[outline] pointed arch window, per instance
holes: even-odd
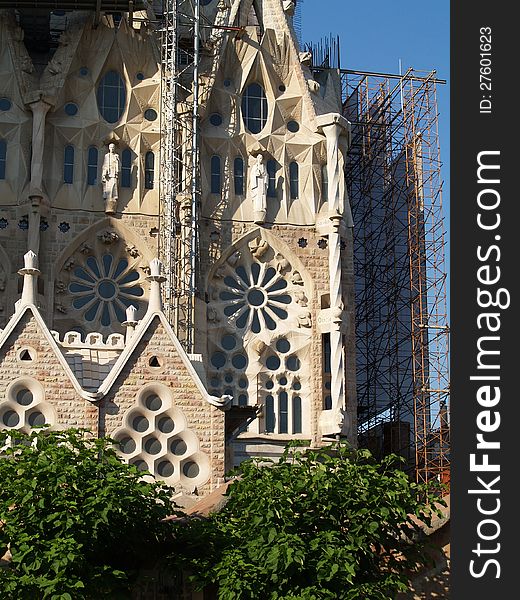
[[[0,180],[4,180],[5,179],[6,167],[6,160],[7,144],[5,140],[4,139],[0,139]]]
[[[67,145],[64,149],[64,154],[63,177],[64,183],[71,184],[73,183],[74,169],[74,147],[71,145]]]
[[[213,155],[211,158],[211,194],[221,194],[221,158],[217,155]]]
[[[244,162],[242,157],[236,157],[234,161],[234,185],[235,195],[244,195]]]
[[[145,154],[145,178],[144,185],[145,189],[153,189],[154,185],[154,153],[150,151]]]
[[[95,146],[91,146],[88,150],[87,176],[87,185],[97,185],[98,167],[98,150]]]
[[[322,199],[323,203],[328,201],[328,177],[327,164],[325,164],[321,166],[321,179]]]
[[[125,148],[121,154],[121,187],[126,188],[131,188],[131,178],[132,158],[132,154],[130,148]]]
[[[297,162],[293,161],[289,165],[289,172],[290,194],[290,199],[298,199],[299,195],[299,166]]]
[[[257,134],[263,129],[267,122],[268,110],[268,104],[265,92],[261,85],[257,83],[253,83],[245,88],[242,100],[242,114],[246,128],[252,133]]]

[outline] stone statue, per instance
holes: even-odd
[[[105,212],[108,214],[114,214],[116,211],[118,196],[118,183],[120,171],[120,159],[115,150],[115,144],[109,143],[109,150],[105,155],[102,168],[103,197],[105,200]]]
[[[263,223],[265,220],[267,205],[268,174],[261,154],[258,154],[255,162],[251,170],[250,186],[253,202],[254,223]]]

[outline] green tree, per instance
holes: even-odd
[[[138,568],[168,551],[171,535],[170,528],[160,520],[172,513],[171,490],[157,483],[143,481],[142,474],[135,467],[122,463],[114,450],[112,440],[95,438],[84,430],[49,431],[40,429],[29,435],[14,431],[0,433],[0,557],[9,548],[12,555],[10,566],[0,569],[0,599],[44,599],[125,598]]]
[[[286,450],[281,459],[267,467],[254,460],[241,464],[240,476],[229,488],[229,500],[223,509],[208,519],[192,520],[177,530],[177,542],[182,550],[171,559],[192,573],[192,580],[198,588],[217,583],[219,600],[377,600],[390,599],[408,587],[407,571],[426,562],[422,543],[416,539],[420,529],[410,515],[415,515],[428,524],[432,515],[431,503],[435,499],[424,487],[413,484],[400,468],[400,460],[394,456],[377,463],[367,451],[354,451],[342,443],[336,447],[303,452],[292,447]]]

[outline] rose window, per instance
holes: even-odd
[[[220,292],[219,297],[224,304],[224,314],[235,322],[236,327],[251,329],[254,333],[258,333],[265,327],[271,331],[277,327],[276,320],[288,318],[287,307],[292,301],[291,296],[286,292],[287,282],[275,268],[254,262],[249,265],[240,265],[234,271],[233,275],[229,275],[224,278],[224,283],[228,288]]]
[[[125,311],[128,306],[133,305],[139,310],[139,298],[145,293],[139,282],[140,275],[129,263],[125,258],[115,259],[112,254],[105,254],[99,257],[89,256],[84,265],[74,268],[69,290],[73,297],[72,304],[75,309],[82,310],[85,320],[91,322],[97,320],[104,326],[109,326],[115,321],[120,323],[126,320]]]

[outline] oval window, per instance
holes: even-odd
[[[257,134],[263,129],[267,122],[268,104],[264,89],[257,83],[252,83],[245,89],[242,100],[242,114],[246,128],[252,133]]]
[[[99,110],[103,118],[109,123],[115,123],[121,119],[125,108],[126,98],[126,91],[124,82],[120,74],[115,71],[109,71],[104,75],[99,84],[97,92],[97,101]]]

